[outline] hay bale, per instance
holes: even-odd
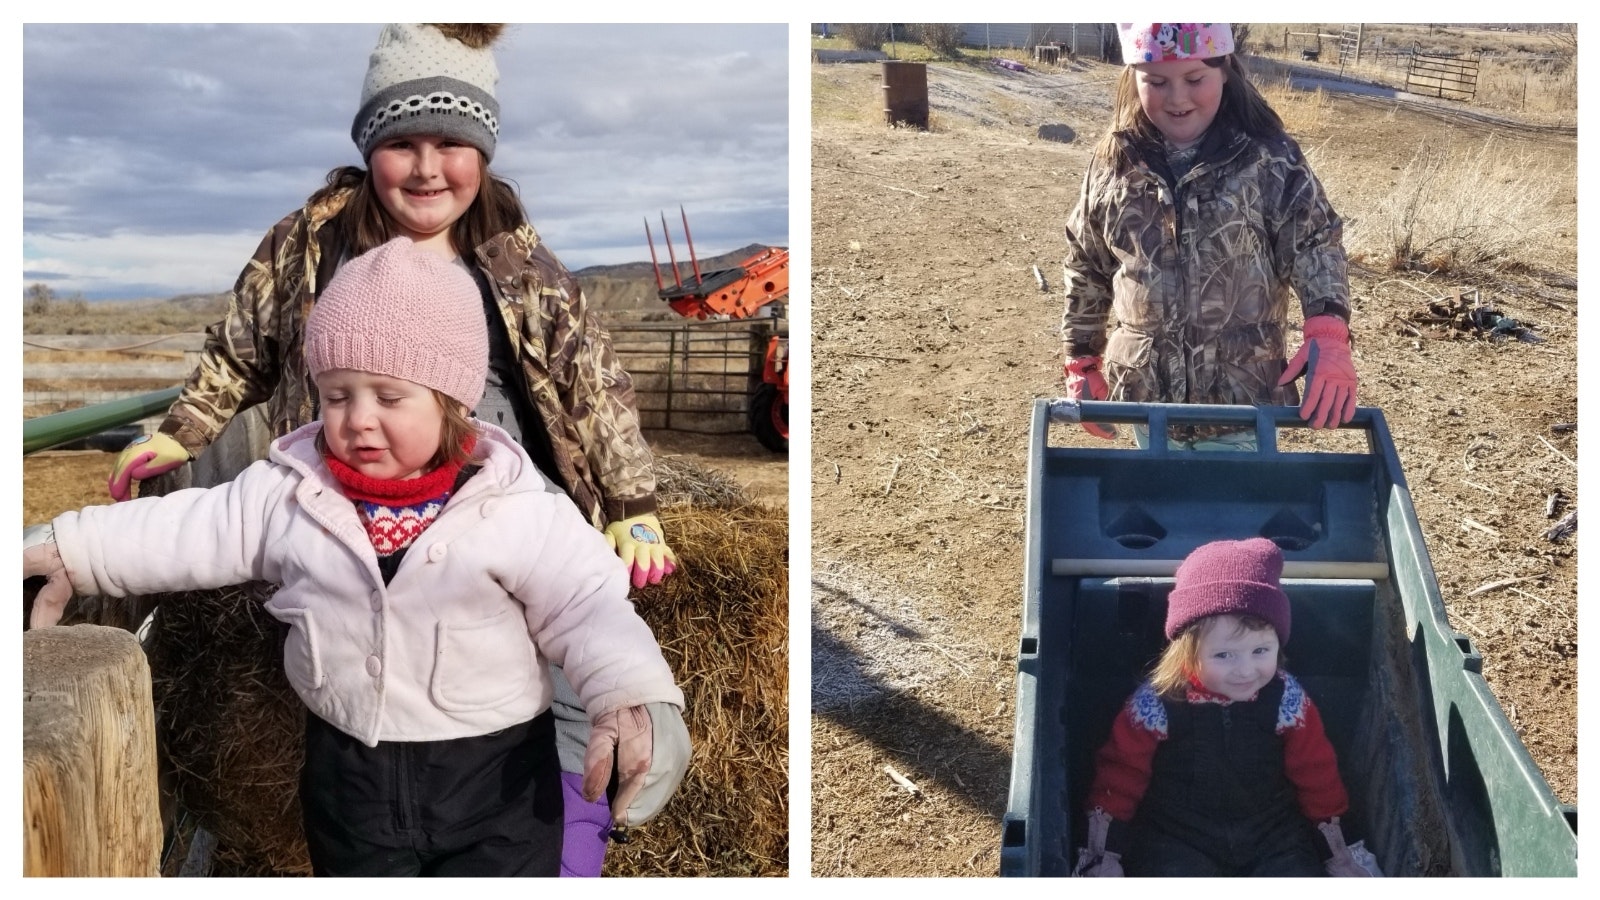
[[[655,633],[687,696],[689,729],[695,745],[690,774],[664,814],[608,853],[606,875],[783,875],[787,865],[787,513],[744,503],[704,510],[682,505],[662,508],[661,515],[683,567],[663,584],[637,592],[637,606]],[[285,627],[261,610],[274,586],[258,583],[223,590],[161,595],[150,647],[160,744],[178,801],[218,842],[215,872],[235,875],[309,874],[297,795],[305,711],[282,672],[281,649]],[[715,481],[690,471],[697,485]]]
[[[656,498],[659,506],[666,507],[684,505],[705,508],[746,506],[752,502],[741,483],[721,472],[707,468],[692,460],[676,456],[657,455],[654,464],[656,479]]]
[[[218,842],[218,856],[234,873],[311,874],[302,829],[297,785],[302,761],[305,707],[289,685],[282,669],[282,646],[287,627],[267,614],[261,606],[276,591],[276,585],[257,582],[223,589],[161,595],[148,646],[156,705],[159,748],[169,765],[174,797]]]
[[[636,592],[636,606],[655,634],[686,696],[686,718],[694,749],[686,780],[659,818],[635,831],[627,845],[612,845],[605,866],[606,876],[786,876],[788,847],[788,535],[786,510],[747,505],[714,509],[664,508],[660,516],[683,566],[663,583]]]

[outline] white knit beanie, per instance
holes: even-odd
[[[479,149],[486,159],[492,159],[497,139],[499,107],[494,92],[499,77],[496,62],[489,48],[504,27],[500,25],[449,25],[386,24],[369,59],[359,110],[352,123],[352,137],[365,161],[380,142],[397,136],[423,134],[454,138]]]
[[[330,369],[347,369],[396,377],[438,390],[474,409],[484,394],[488,356],[487,324],[477,283],[462,267],[417,247],[408,237],[399,237],[342,265],[321,293],[306,322],[304,336],[306,362],[313,378]]]

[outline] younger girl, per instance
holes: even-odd
[[[1081,851],[1075,874],[1112,877],[1127,874],[1154,876],[1318,876],[1378,875],[1360,841],[1347,847],[1338,820],[1349,804],[1317,707],[1292,675],[1279,668],[1279,647],[1289,638],[1290,608],[1279,583],[1283,562],[1280,550],[1267,538],[1207,543],[1194,551],[1179,567],[1170,597],[1165,631],[1170,642],[1147,681],[1136,691],[1114,721],[1109,739],[1096,755],[1096,771],[1085,805],[1089,812],[1088,846]]]
[[[1231,24],[1120,24],[1125,67],[1116,87],[1112,126],[1096,147],[1082,183],[1081,197],[1066,226],[1064,341],[1066,393],[1071,398],[1138,402],[1293,405],[1298,397],[1292,382],[1305,373],[1308,387],[1299,413],[1315,428],[1336,427],[1354,416],[1357,385],[1348,332],[1350,301],[1341,223],[1295,141],[1286,134],[1281,120],[1251,83],[1235,55]],[[1254,447],[1253,432],[1225,426],[1170,426],[1171,446],[1205,449]],[[1291,287],[1305,316],[1304,345],[1285,368],[1287,313]],[[1115,436],[1111,426],[1085,423],[1085,430],[1104,439]],[[1114,311],[1118,326],[1107,336],[1108,320]]]
[[[54,541],[24,551],[24,573],[50,579],[35,601],[33,627],[54,625],[71,593],[113,596],[192,590],[257,580],[282,584],[266,609],[291,627],[283,650],[287,678],[308,708],[301,798],[312,865],[316,875],[558,875],[562,843],[562,792],[551,704],[550,662],[563,666],[594,723],[584,768],[583,794],[593,802],[618,768],[617,824],[636,824],[655,813],[680,781],[689,754],[680,693],[652,635],[628,600],[628,573],[568,497],[548,481],[506,431],[467,416],[483,394],[488,347],[477,286],[465,270],[399,237],[343,265],[304,324],[303,350],[321,402],[320,418],[274,441],[269,455],[226,484],[63,514],[53,522]]]

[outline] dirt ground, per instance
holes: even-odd
[[[1083,62],[1065,69],[1023,73],[929,64],[930,132],[882,125],[882,69],[875,65],[812,65],[813,295],[812,873],[819,876],[986,876],[996,874],[1010,768],[1024,545],[1026,431],[1033,399],[1060,394],[1060,236],[1092,147],[1108,118],[1115,67]],[[1556,518],[1576,506],[1576,231],[1530,252],[1518,274],[1489,271],[1439,278],[1353,266],[1353,330],[1363,405],[1381,407],[1393,433],[1452,623],[1483,653],[1483,674],[1560,800],[1577,803],[1577,538],[1545,539]],[[1353,234],[1423,141],[1480,146],[1488,132],[1567,178],[1575,172],[1576,137],[1451,118],[1437,109],[1323,92],[1283,112]],[[1460,286],[1474,288],[1506,314],[1535,325],[1544,343],[1425,340],[1395,320]],[[1059,429],[1057,445],[1088,445],[1093,439],[1075,429]]]

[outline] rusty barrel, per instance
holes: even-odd
[[[913,62],[885,61],[883,65],[886,123],[891,126],[901,124],[927,129],[929,117],[926,64]]]

